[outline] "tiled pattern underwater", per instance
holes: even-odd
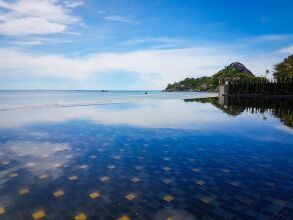
[[[73,219],[78,220],[93,219],[118,220],[137,219],[166,219],[170,220],[213,219],[293,219],[293,160],[292,137],[286,145],[276,141],[258,140],[232,133],[182,129],[151,129],[127,126],[101,125],[81,120],[77,120],[69,122],[41,124],[15,129],[1,129],[0,144],[0,219],[11,220],[50,219]]]

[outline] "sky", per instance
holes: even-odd
[[[167,84],[182,80],[188,77],[210,76],[231,63],[237,61],[241,62],[256,75],[264,75],[266,70],[273,71],[273,66],[289,55],[293,54],[293,1],[288,0],[156,0],[5,0],[0,0],[0,89],[107,89],[124,90],[151,89],[160,90],[165,88]]]

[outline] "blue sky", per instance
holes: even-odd
[[[239,61],[243,63],[257,75],[264,74],[266,69],[272,70],[274,64],[293,53],[293,16],[291,12],[293,7],[293,2],[288,0],[259,0],[255,1],[207,0],[156,0],[150,1],[116,0],[0,0],[0,89],[162,89],[169,83],[189,77],[197,77],[213,74],[233,61]]]

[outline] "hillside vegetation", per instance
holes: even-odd
[[[176,82],[172,84],[168,84],[167,88],[164,91],[170,92],[175,91],[216,91],[219,83],[219,80],[223,80],[228,77],[231,79],[251,79],[256,78],[253,73],[249,70],[242,64],[238,62],[234,62],[227,66],[223,69],[213,75],[213,76],[209,77],[191,78],[187,78],[179,82]]]

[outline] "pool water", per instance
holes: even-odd
[[[134,219],[182,220],[207,219],[293,219],[293,150],[292,109],[291,100],[277,100],[264,102],[247,100],[219,100],[215,98],[198,98],[212,94],[190,94],[157,95],[142,99],[134,93],[134,97],[124,97],[123,102],[117,102],[118,97],[111,102],[86,105],[78,105],[81,100],[74,100],[74,105],[65,105],[61,100],[58,106],[49,106],[47,101],[28,103],[22,99],[18,102],[14,100],[12,105],[5,101],[0,112],[0,219],[11,220],[50,219],[73,219],[77,220],[94,219],[117,219],[121,220]],[[15,103],[22,103],[20,107],[16,107]],[[60,100],[67,99],[58,95]]]

